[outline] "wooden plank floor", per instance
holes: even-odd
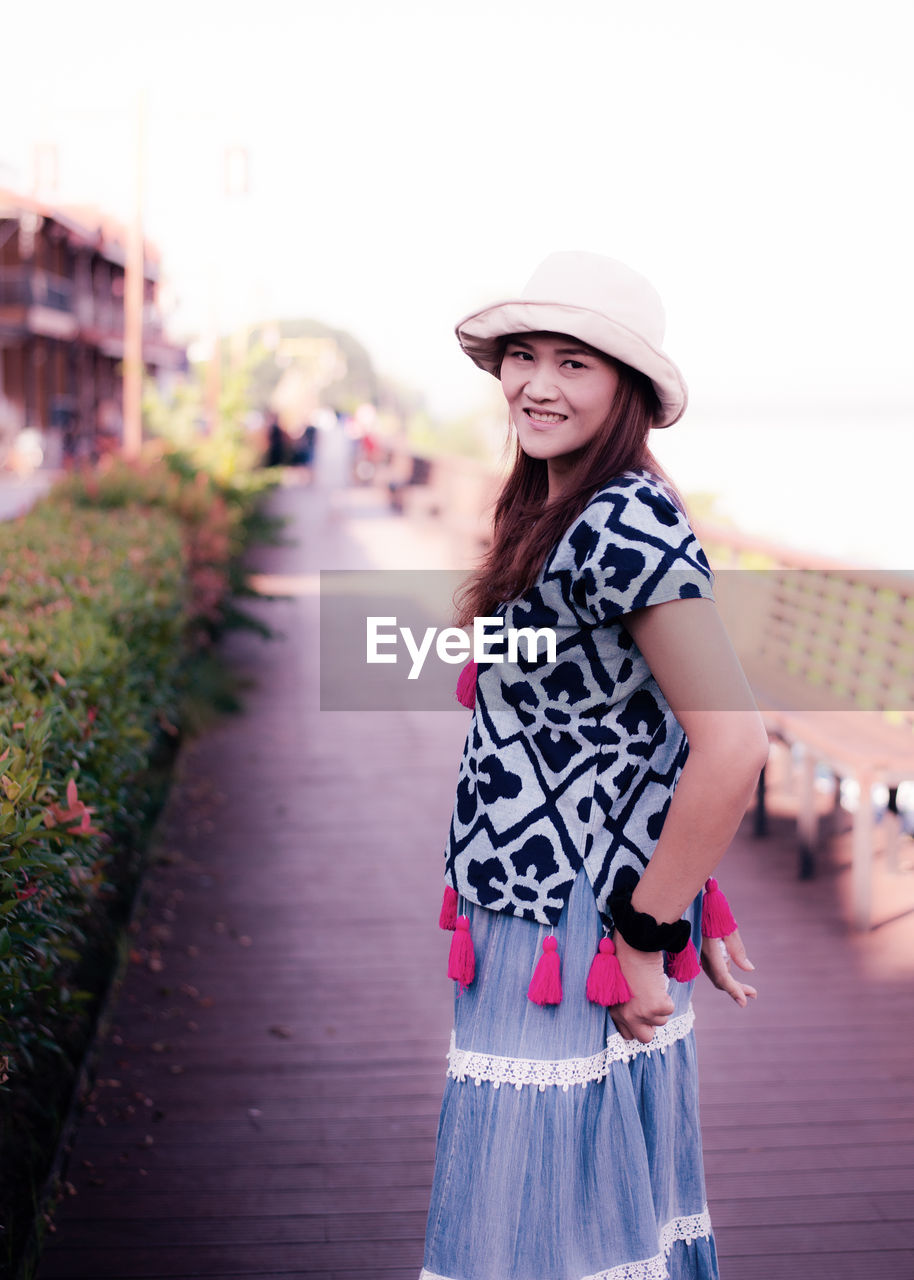
[[[443,847],[467,720],[465,712],[319,712],[317,668],[318,568],[405,567],[411,554],[433,567],[445,554],[431,536],[417,540],[368,493],[290,487],[275,502],[293,518],[297,546],[259,550],[258,564],[298,594],[256,606],[282,636],[270,643],[242,634],[230,639],[231,658],[250,681],[244,715],[226,720],[184,752],[147,881],[133,958],[104,1041],[95,1088],[79,1126],[67,1173],[71,1186],[42,1257],[39,1280],[227,1277],[417,1280],[451,1017],[451,985],[444,976],[448,938],[436,929]],[[911,1279],[914,1262],[914,875],[880,876],[875,931],[857,938],[846,929],[847,840],[841,836],[815,882],[797,883],[787,792],[773,780],[772,835],[762,842],[742,833],[720,871],[757,967],[758,1001],[743,1011],[704,983],[695,996],[709,1199],[725,1280]]]

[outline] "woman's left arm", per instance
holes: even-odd
[[[624,622],[689,740],[689,753],[675,788],[658,842],[632,896],[632,906],[666,923],[678,920],[721,860],[747,809],[768,754],[768,737],[747,681],[713,601],[696,597],[665,602],[626,614]]]

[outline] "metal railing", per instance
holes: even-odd
[[[73,312],[73,281],[30,266],[0,267],[0,306],[43,306],[63,312]]]

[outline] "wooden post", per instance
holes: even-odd
[[[818,833],[818,824],[815,783],[816,759],[810,747],[805,747],[800,767],[800,789],[798,815],[798,822],[800,841],[800,855],[798,873],[798,879],[812,879],[815,874],[815,856]]]
[[[125,274],[125,326],[123,392],[123,456],[129,460],[139,456],[142,443],[143,318],[145,266],[143,236],[143,188],[145,109],[145,91],[141,89],[137,98],[135,149],[135,185],[133,217],[129,228]]]
[[[766,799],[766,776],[767,764],[761,769],[757,785],[756,804],[754,813],[753,832],[756,837],[762,838],[768,835],[768,829]]]
[[[852,880],[853,911],[857,930],[866,931],[871,928],[873,839],[872,792],[874,781],[873,774],[862,768],[858,774],[859,793],[853,831]]]

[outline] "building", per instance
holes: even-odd
[[[53,468],[75,460],[91,460],[119,446],[122,432],[122,362],[124,354],[124,311],[126,230],[91,208],[58,207],[0,188],[0,468],[24,469],[37,462]],[[158,254],[147,242],[145,246],[143,356],[147,373],[158,377],[187,368],[185,350],[166,339],[157,297],[159,274]]]

